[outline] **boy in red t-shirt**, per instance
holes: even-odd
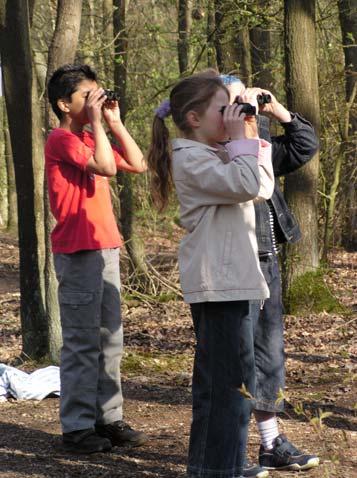
[[[63,341],[61,356],[61,401],[60,412],[64,447],[69,451],[80,453],[92,453],[110,450],[112,446],[129,444],[133,446],[143,444],[147,439],[146,434],[134,430],[122,420],[122,397],[120,373],[120,365],[123,349],[123,336],[120,307],[119,249],[122,243],[113,213],[107,176],[115,176],[118,169],[135,173],[146,171],[146,165],[141,151],[122,123],[117,101],[107,101],[104,90],[98,86],[95,72],[87,65],[64,65],[53,73],[48,85],[48,97],[54,111],[60,121],[60,127],[53,130],[48,137],[45,149],[46,170],[51,210],[57,222],[51,236],[57,279]],[[102,124],[103,117],[111,132],[121,145],[120,149],[110,144]],[[82,130],[87,123],[91,125],[92,133]]]

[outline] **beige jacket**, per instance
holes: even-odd
[[[271,161],[271,145],[264,140],[252,139],[231,141],[224,146],[211,147],[195,141],[184,139],[176,139],[172,141],[173,153],[173,176],[180,207],[180,220],[187,233],[181,242],[179,252],[180,281],[185,301],[189,303],[212,301],[223,301],[264,299],[269,297],[269,291],[259,266],[255,228],[255,217],[253,199],[267,199],[272,195],[274,184],[274,176]]]

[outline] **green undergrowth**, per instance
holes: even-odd
[[[122,372],[129,376],[136,375],[144,375],[148,376],[152,375],[171,374],[179,374],[186,373],[191,371],[193,357],[188,353],[176,354],[172,354],[153,352],[141,352],[127,349],[123,357],[121,367]]]
[[[320,269],[313,272],[308,272],[298,277],[292,284],[289,290],[287,307],[290,314],[295,315],[303,313],[317,313],[324,312],[340,314],[347,314],[348,310],[340,303],[338,299],[334,296],[324,280],[324,275],[328,272],[324,269]]]

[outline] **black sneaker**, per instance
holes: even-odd
[[[319,458],[314,455],[309,455],[300,451],[292,444],[288,440],[283,434],[281,434],[273,440],[273,449],[267,450],[261,445],[259,452],[259,464],[265,468],[270,469],[275,469],[279,470],[281,469],[298,471],[310,469],[319,465]]]
[[[143,444],[148,441],[148,436],[144,432],[138,431],[133,430],[128,424],[123,421],[117,421],[111,424],[103,425],[96,425],[96,433],[102,437],[108,438],[113,446],[120,446],[129,445],[134,447],[139,446]]]
[[[243,475],[241,475],[245,478],[265,478],[269,476],[269,472],[268,471],[257,464],[253,464],[247,461],[246,461],[243,468]]]
[[[69,452],[80,454],[90,454],[92,453],[109,451],[112,447],[111,443],[108,439],[98,435],[93,429],[86,429],[82,430],[78,430],[71,432],[62,434],[64,449]]]

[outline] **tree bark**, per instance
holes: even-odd
[[[209,68],[213,68],[217,69],[217,61],[215,52],[215,48],[214,41],[216,25],[215,24],[215,17],[214,0],[208,0],[207,11],[207,45],[208,43],[207,50],[207,64]]]
[[[145,291],[147,287],[149,274],[145,262],[145,257],[144,250],[138,237],[135,233],[135,229],[133,191],[133,175],[120,172],[117,175],[117,181],[119,190],[120,210],[120,219],[121,229],[125,242],[126,249],[130,258],[130,262],[132,275],[132,285],[141,291]],[[128,44],[126,29],[126,24],[127,0],[114,0],[113,3],[115,9],[113,13],[113,21],[115,42],[114,45],[115,63],[114,72],[115,90],[119,92],[121,117],[124,121],[127,109],[126,96],[127,66]]]
[[[53,73],[56,69],[64,64],[74,62],[80,29],[82,0],[58,0],[58,5],[55,29],[49,51],[46,84]],[[51,358],[54,362],[59,362],[62,340],[59,308],[57,294],[57,282],[53,262],[50,239],[50,234],[55,224],[53,217],[50,210],[47,187],[47,182],[45,177],[44,184],[45,230],[46,244],[45,278],[46,298],[46,307],[48,327],[48,351]],[[58,119],[52,111],[46,95],[46,111],[45,118],[47,132],[58,125]]]
[[[105,45],[105,49],[103,53],[103,62],[106,76],[109,80],[109,87],[112,88],[114,75],[113,59],[114,57],[114,48],[113,21],[113,0],[103,0],[102,8],[103,14],[103,32]]]
[[[238,17],[232,14],[232,6],[230,0],[215,0],[215,22],[216,26],[215,43],[217,63],[219,71],[225,73],[237,74],[240,78],[247,86],[251,86],[251,79],[252,73],[250,47],[249,30],[247,24],[241,24]]]
[[[251,54],[252,64],[253,84],[267,89],[275,93],[274,88],[274,80],[271,68],[271,63],[273,58],[272,49],[272,34],[266,25],[258,25],[250,30],[250,36]],[[257,6],[259,10],[264,9],[266,4],[265,0],[257,0]]]
[[[119,93],[120,99],[120,110],[122,119],[124,122],[127,110],[126,93],[127,71],[127,66],[128,42],[126,30],[126,16],[128,0],[113,0],[113,4],[114,8],[113,13],[113,28],[115,40],[114,43],[114,76],[115,90]]]
[[[190,61],[190,37],[192,22],[192,0],[179,0],[178,5],[178,41],[177,45],[178,47],[178,54],[179,70],[181,75],[189,70],[189,66]]]
[[[28,2],[21,0],[2,0],[0,4],[0,43],[4,82],[4,87],[14,162],[18,200],[19,238],[20,258],[20,281],[21,303],[20,308],[24,354],[36,358],[46,354],[47,332],[45,305],[44,281],[42,272],[44,264],[43,203],[42,189],[43,179],[43,146],[39,105],[31,57]]]
[[[298,111],[313,124],[318,135],[320,130],[320,119],[315,28],[315,0],[285,0],[285,49],[286,83],[288,108],[292,111]],[[303,273],[316,270],[319,265],[318,246],[318,236],[317,193],[319,162],[318,153],[310,162],[296,172],[287,176],[285,182],[285,195],[288,204],[299,222],[302,232],[302,239],[296,244],[287,247],[287,255],[284,265],[285,280],[284,287],[285,294],[295,278]]]
[[[8,221],[8,189],[7,168],[5,154],[5,136],[4,132],[6,128],[5,121],[5,115],[4,98],[0,95],[0,228],[6,228]]]
[[[7,232],[13,232],[17,231],[18,227],[17,197],[16,186],[15,171],[13,158],[11,144],[11,140],[8,126],[7,124],[4,130],[5,142],[5,157],[7,169],[7,177],[8,185],[7,183],[8,197],[8,211]]]
[[[357,0],[339,0],[338,4],[345,64],[345,83],[346,105],[344,120],[344,124],[342,128],[342,153],[346,165],[347,162],[352,178],[355,165],[355,161],[357,145],[357,111],[355,99],[356,99],[357,79],[357,50],[356,43],[357,21]],[[356,192],[350,184],[348,184],[348,194],[345,195],[345,208],[343,229],[342,236],[342,244],[348,250],[353,251],[357,251],[357,233],[356,229],[357,219],[357,211]]]

